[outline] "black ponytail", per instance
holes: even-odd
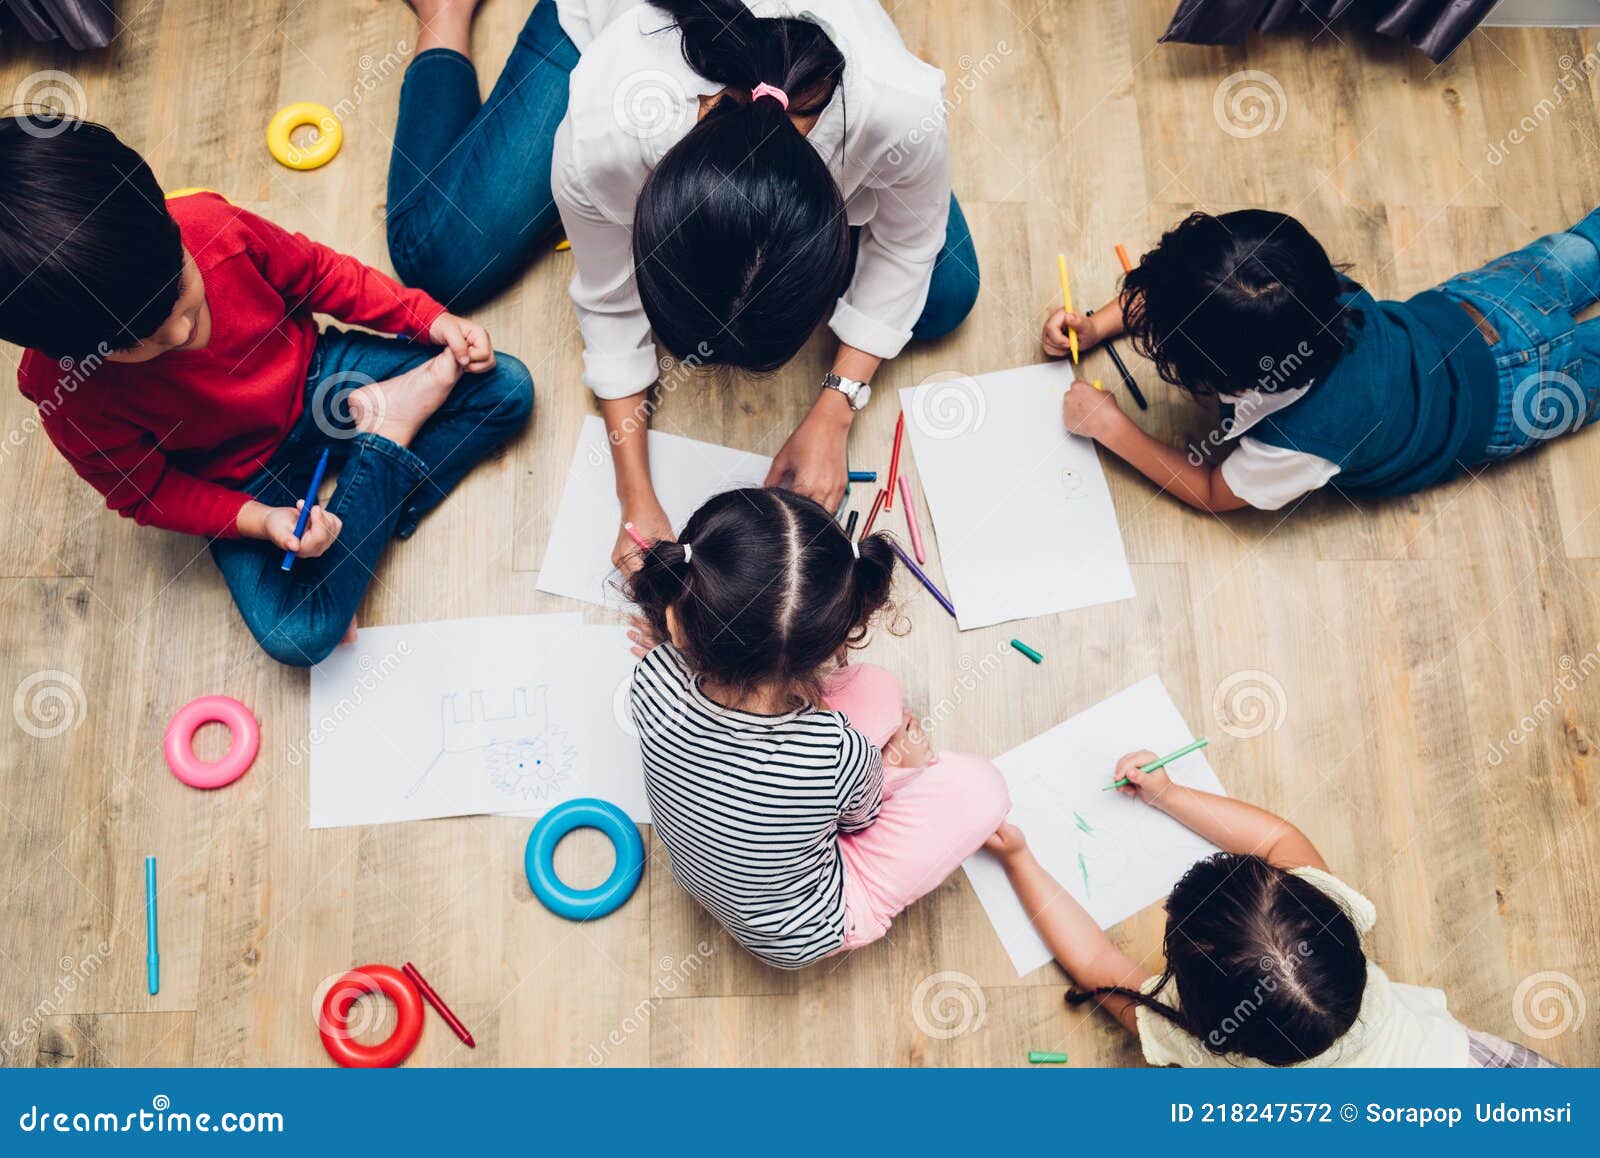
[[[1157,995],[1169,984],[1176,984],[1177,1009],[1152,996],[1124,987],[1103,987],[1066,996],[1072,1006],[1109,996],[1120,996],[1182,1028],[1211,1056],[1242,1055],[1277,1067],[1307,1061],[1332,1049],[1357,1021],[1365,991],[1367,962],[1357,929],[1341,904],[1315,884],[1253,855],[1219,853],[1195,864],[1175,886],[1166,904],[1168,919],[1164,942],[1167,969],[1153,990]]]
[[[887,536],[880,532],[853,544],[829,512],[813,501],[788,490],[750,488],[713,496],[689,519],[678,542],[658,541],[641,554],[641,566],[624,581],[626,591],[661,640],[668,638],[667,609],[673,608],[679,629],[679,646],[690,669],[721,687],[742,692],[779,683],[795,703],[821,703],[823,684],[845,650],[863,644],[876,617],[889,605],[896,558]]]
[[[635,208],[633,250],[638,290],[657,339],[677,358],[765,373],[788,363],[826,315],[845,287],[850,261],[850,238],[842,195],[826,164],[788,118],[819,115],[832,97],[846,67],[843,55],[819,23],[798,17],[758,18],[739,0],[651,0],[680,30],[685,61],[696,73],[728,90],[684,138],[668,150],[647,180]],[[751,90],[764,83],[785,91],[789,109],[772,97],[751,100]]]

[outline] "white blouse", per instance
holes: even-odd
[[[560,23],[583,54],[571,77],[569,109],[555,136],[552,188],[577,267],[569,287],[584,343],[584,382],[601,398],[620,398],[647,389],[658,375],[658,358],[635,282],[630,236],[636,202],[648,174],[697,121],[699,98],[723,87],[697,75],[683,60],[680,36],[665,13],[641,0],[559,0]],[[854,277],[831,317],[830,327],[842,342],[884,359],[899,354],[925,304],[936,257],[944,243],[951,191],[943,72],[913,57],[877,0],[745,0],[752,11],[764,16],[793,15],[822,23],[847,61],[842,82],[807,137],[841,187],[850,224],[862,228]]]

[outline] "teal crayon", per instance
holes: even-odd
[[[874,470],[850,470],[847,477],[849,482],[860,482],[875,483],[877,480],[877,472]]]
[[[1033,648],[1017,639],[1011,639],[1010,645],[1037,665],[1042,663],[1043,655]]]
[[[145,863],[146,876],[147,932],[147,978],[149,995],[156,995],[159,991],[159,978],[160,966],[158,944],[158,928],[156,882],[157,861],[155,855],[147,855]]]
[[[1160,769],[1182,757],[1207,746],[1209,742],[1207,738],[1202,737],[1166,756],[1142,766],[1138,769],[1143,773],[1149,773]],[[1132,782],[1124,776],[1102,790],[1109,790],[1128,785]]]

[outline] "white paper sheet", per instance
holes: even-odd
[[[621,516],[611,459],[611,446],[601,418],[589,415],[584,421],[540,571],[538,590],[606,606],[622,606],[624,601],[612,585],[617,573],[610,560]],[[697,508],[713,495],[727,490],[762,485],[772,462],[769,458],[687,438],[652,431],[648,434],[651,471],[656,492],[676,531],[680,530]]]
[[[1101,927],[1106,929],[1165,897],[1189,866],[1216,850],[1213,845],[1146,804],[1106,789],[1118,758],[1144,747],[1164,756],[1195,739],[1159,678],[1152,676],[998,757],[995,762],[1007,779],[1014,804],[1009,819],[1022,829],[1041,864],[1082,904]],[[997,858],[982,850],[966,860],[965,871],[1019,974],[1028,974],[1052,958],[1016,896]],[[1173,781],[1217,794],[1226,794],[1201,749],[1167,766]]]
[[[916,468],[925,494],[949,594],[962,630],[1131,598],[1135,591],[1113,505],[1093,441],[1066,434],[1061,417],[1062,397],[1073,376],[1070,364],[1056,362],[980,376],[937,378],[899,391]]]
[[[635,663],[623,627],[586,627],[578,614],[481,618],[361,629],[355,644],[340,648],[312,671],[309,739],[311,828],[322,828],[479,813],[536,815],[569,798],[592,795],[615,802],[639,822],[649,822],[637,737],[628,710],[627,686]]]

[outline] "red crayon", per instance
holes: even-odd
[[[424,998],[440,1015],[459,1038],[470,1048],[475,1048],[475,1041],[471,1034],[411,962],[406,962],[401,970],[417,987]]]
[[[885,509],[892,510],[893,502],[893,493],[895,489],[904,428],[904,412],[902,411],[897,421],[890,465],[886,482],[886,492]]]
[[[859,537],[863,540],[870,535],[875,521],[884,505],[888,491],[880,488]]]

